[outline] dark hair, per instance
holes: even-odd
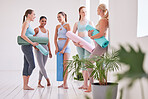
[[[40,20],[44,18],[47,20],[48,19],[44,16],[42,16],[41,15]]]
[[[62,14],[60,15],[65,16],[65,22],[67,22],[67,16],[64,12],[60,12],[57,14]]]
[[[85,6],[81,6],[79,9],[79,14],[81,10],[81,9],[86,8]],[[81,15],[79,15],[79,22],[81,19]]]
[[[25,20],[25,16],[26,17],[29,15],[27,14],[32,14],[33,10],[32,9],[28,9],[27,11],[26,9],[25,15],[23,17],[23,24]]]

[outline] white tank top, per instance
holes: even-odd
[[[48,37],[48,31],[46,29],[46,33],[43,33],[39,27],[38,26],[39,31],[37,35],[35,36],[38,37]]]

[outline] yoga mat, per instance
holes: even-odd
[[[66,36],[70,39],[75,42],[81,42],[78,44],[82,45],[83,48],[90,52],[92,52],[94,48],[94,46],[93,46],[89,43],[77,35],[70,31],[69,30],[66,34]]]
[[[63,81],[63,53],[62,55],[59,51],[57,54],[57,81]]]
[[[107,41],[106,38],[104,36],[103,37],[95,39],[94,40],[103,48],[107,47],[109,43],[108,39]],[[86,28],[87,31],[91,30],[95,30],[94,31],[92,35],[93,36],[99,33],[99,31],[90,25],[87,25]]]
[[[28,38],[33,42],[37,42],[42,45],[47,45],[49,40],[48,37],[39,37],[29,36]],[[22,38],[20,37],[22,36],[18,36],[17,39],[17,43],[20,45],[30,45],[30,43],[29,43],[25,40]]]
[[[39,44],[36,46],[43,55],[47,56],[49,52],[40,44]]]

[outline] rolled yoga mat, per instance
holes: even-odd
[[[82,45],[82,47],[91,53],[93,51],[94,47],[95,46],[93,46],[89,43],[77,35],[70,31],[69,30],[66,34],[66,36],[70,39],[75,42],[81,42],[78,44]]]
[[[39,37],[29,36],[28,38],[33,42],[37,42],[42,45],[47,45],[49,40],[48,37]],[[20,45],[30,45],[30,43],[29,43],[25,40],[22,38],[20,37],[22,36],[18,36],[17,39],[17,43]]]
[[[104,36],[103,37],[95,39],[94,40],[103,48],[107,47],[109,43],[108,39],[107,41],[106,38]],[[87,31],[92,30],[94,30],[92,34],[92,36],[93,36],[99,33],[99,31],[90,25],[87,25],[86,28]]]
[[[29,36],[31,37],[27,37],[33,42],[37,42],[40,43],[36,46],[42,54],[46,56],[46,54],[47,56],[49,52],[40,44],[47,45],[48,43],[48,37],[37,37]],[[30,43],[29,43],[25,40],[22,38],[20,37],[22,36],[18,36],[17,39],[18,44],[21,45],[30,45]]]
[[[63,53],[62,55],[59,51],[57,54],[57,81],[63,81]]]
[[[40,44],[39,44],[36,46],[43,55],[47,56],[49,52]]]

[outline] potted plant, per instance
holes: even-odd
[[[79,60],[83,63],[88,65],[84,65],[87,67],[85,68],[91,68],[92,70],[91,77],[92,75],[94,79],[98,80],[98,82],[96,83],[92,83],[92,89],[93,99],[105,99],[109,97],[109,99],[116,99],[116,97],[118,85],[117,83],[107,82],[107,76],[109,71],[113,71],[118,70],[120,65],[119,64],[118,59],[119,61],[118,54],[118,53],[114,51],[110,54],[111,53],[106,53],[106,54],[100,57],[101,56],[95,56],[95,57],[91,59],[87,59]],[[71,71],[73,75],[74,72],[77,72],[77,68],[76,70],[71,63],[73,62],[72,60],[68,62],[68,67],[67,65],[66,71],[68,68],[70,73]],[[78,68],[81,68],[81,65],[79,65],[80,67]],[[93,60],[93,64],[92,62]]]
[[[69,70],[68,72],[72,72],[70,71],[74,70],[72,73],[72,78],[73,76],[75,80],[82,81],[84,80],[83,77],[82,73],[80,71],[82,62],[81,62],[79,57],[77,53],[76,55],[72,57],[72,60],[67,60],[68,64],[68,66],[66,66],[70,69]],[[66,68],[66,70],[67,70],[67,69]]]

